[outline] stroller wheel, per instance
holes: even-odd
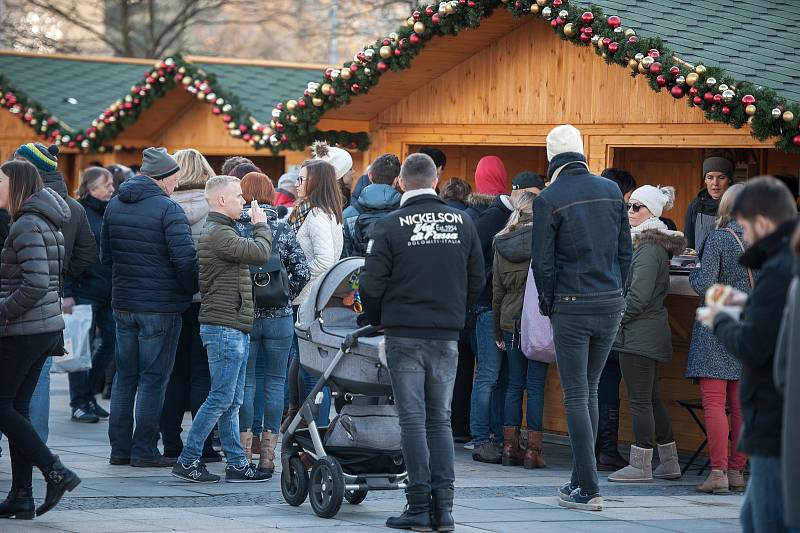
[[[287,503],[293,506],[300,506],[306,499],[308,492],[309,480],[307,470],[298,456],[294,456],[289,459],[289,467],[281,472],[281,490],[284,498]]]
[[[310,479],[310,503],[316,515],[322,518],[331,518],[338,513],[344,498],[344,489],[345,483],[342,468],[336,460],[328,456],[324,456],[316,461],[311,470]]]
[[[345,491],[344,497],[347,502],[353,505],[357,505],[364,501],[368,493],[368,490],[356,490],[354,491]]]

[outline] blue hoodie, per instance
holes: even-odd
[[[193,294],[199,291],[197,255],[187,218],[182,208],[148,177],[138,175],[127,180],[120,186],[118,195],[109,202],[104,215],[101,236],[101,261],[112,268],[112,307],[119,310],[156,313],[181,312],[189,307]]]
[[[399,208],[402,195],[391,186],[383,184],[370,184],[361,191],[357,201],[346,208],[343,213],[344,225],[344,239],[343,256],[364,256],[369,238],[370,229],[375,222],[395,210]],[[360,216],[362,221],[357,224]]]

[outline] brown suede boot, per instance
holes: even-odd
[[[512,426],[503,426],[503,445],[501,462],[503,466],[517,466],[521,464],[519,445],[519,428]]]
[[[240,432],[240,444],[243,449],[248,462],[250,462],[252,458],[252,431],[247,431],[245,432]]]
[[[745,492],[746,484],[743,473],[742,471],[734,470],[728,470],[727,474],[729,483],[729,489],[734,492]]]
[[[260,437],[258,434],[254,434],[252,438],[251,453],[252,457],[260,454],[261,442]]]
[[[547,466],[542,454],[542,432],[534,431],[529,430],[527,433],[527,447],[524,456],[523,464],[525,469],[544,468]]]
[[[272,474],[274,471],[275,450],[278,439],[278,435],[271,432],[265,432],[261,434],[260,445],[261,445],[258,469],[263,473],[267,473]]]
[[[730,494],[728,477],[724,471],[720,470],[712,470],[706,480],[700,485],[696,486],[696,490],[699,492],[711,494]]]

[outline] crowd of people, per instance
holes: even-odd
[[[360,283],[365,322],[383,326],[408,475],[407,510],[386,522],[390,528],[453,530],[454,442],[464,446],[476,461],[535,469],[548,466],[542,450],[546,379],[553,359],[561,382],[574,466],[571,479],[557,491],[561,506],[601,511],[598,470],[610,472],[608,481],[623,483],[682,477],[672,424],[659,387],[659,366],[671,360],[673,350],[665,298],[670,291],[671,259],[695,248],[699,259],[688,281],[701,300],[693,330],[685,376],[699,384],[706,423],[711,472],[696,490],[717,495],[747,489],[741,520],[747,531],[779,531],[800,526],[791,479],[798,474],[798,460],[787,453],[796,441],[797,422],[787,407],[800,393],[797,308],[799,243],[796,182],[763,177],[735,184],[735,163],[717,155],[704,160],[702,171],[703,188],[687,209],[683,233],[665,215],[675,204],[675,188],[641,185],[624,169],[608,168],[598,177],[589,170],[579,130],[564,124],[547,135],[547,175],[525,170],[510,178],[499,156],[481,157],[471,183],[455,177],[440,183],[448,162],[443,151],[425,147],[402,162],[395,154],[380,154],[358,180],[348,151],[319,142],[299,169],[274,181],[248,158],[230,157],[217,173],[197,149],[147,148],[136,172],[122,165],[85,168],[73,200],[58,169],[58,148],[29,142],[0,168],[0,236],[4,243],[0,266],[0,431],[8,437],[12,466],[12,489],[0,508],[0,517],[32,518],[49,510],[81,480],[47,449],[50,365],[64,350],[64,317],[80,304],[92,307],[92,368],[69,374],[71,419],[78,424],[108,419],[111,465],[170,468],[173,475],[189,482],[212,483],[221,480],[205,466],[224,459],[226,482],[264,482],[273,476],[281,421],[295,413],[317,380],[301,367],[293,323],[314,282],[344,256],[366,257]],[[522,347],[522,325],[531,312],[550,321],[555,350],[552,360],[530,354]],[[627,460],[619,453],[620,384],[625,380],[635,437]],[[48,488],[43,506],[33,507],[32,466],[43,472]],[[332,406],[331,390],[323,389],[317,424],[327,426]],[[185,412],[192,412],[192,428],[182,437]],[[111,399],[108,412],[96,402],[97,394]],[[525,303],[532,282],[539,301]]]

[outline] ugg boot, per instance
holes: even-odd
[[[724,471],[720,470],[712,470],[706,480],[701,484],[696,486],[696,490],[699,492],[711,494],[730,494],[728,477]]]
[[[41,516],[56,506],[66,492],[74,490],[82,481],[74,472],[63,466],[58,457],[54,456],[54,461],[50,468],[43,471],[44,477],[47,483],[46,495],[44,503],[36,509],[36,515]]]
[[[0,505],[0,518],[13,518],[27,520],[33,519],[35,514],[35,508],[32,485],[26,488],[17,489],[12,487],[8,494],[7,498]]]
[[[240,443],[246,457],[249,463],[252,459],[252,440],[253,438],[252,431],[248,431],[244,432],[240,432]]]
[[[454,491],[453,487],[445,489],[437,489],[432,491],[432,507],[431,511],[432,521],[432,527],[441,532],[445,532],[454,531],[454,520],[452,514]]]
[[[258,434],[254,434],[252,438],[251,453],[252,456],[260,455],[261,444],[260,437]]]
[[[411,530],[416,531],[432,531],[431,517],[430,513],[431,507],[431,496],[429,491],[418,491],[412,492],[406,491],[407,504],[406,508],[400,516],[394,517],[390,517],[386,522],[386,526],[390,528]]]
[[[658,444],[658,452],[660,464],[653,473],[654,477],[659,479],[676,480],[681,478],[682,474],[678,457],[676,444],[674,441],[670,443],[662,445]]]
[[[609,471],[613,472],[625,467],[628,463],[620,454],[618,450],[619,408],[611,405],[601,404],[598,425],[598,431],[595,449],[598,471]]]
[[[640,448],[632,444],[630,454],[630,464],[624,468],[610,475],[607,479],[611,482],[623,482],[627,483],[644,482],[649,482],[653,480],[652,465],[653,449],[648,449]]]
[[[527,447],[524,455],[523,464],[525,469],[544,468],[547,466],[542,454],[542,433],[537,431],[527,430]]]
[[[261,433],[260,444],[261,446],[258,467],[259,471],[270,474],[274,473],[275,448],[276,448],[278,437],[277,433],[267,432]]]
[[[728,470],[727,474],[729,489],[734,492],[744,492],[746,487],[746,483],[744,478],[744,474],[742,471],[734,470]]]
[[[503,426],[503,444],[501,461],[503,466],[517,466],[522,463],[522,459],[519,447],[519,428],[512,426]]]

